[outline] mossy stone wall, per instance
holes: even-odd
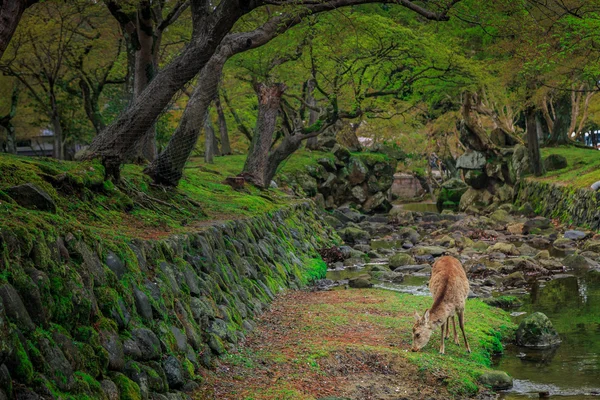
[[[515,189],[515,193],[516,204],[519,205],[529,202],[537,214],[552,218],[558,218],[563,222],[585,227],[595,230],[600,230],[600,192],[596,192],[588,189],[578,189],[568,186],[559,186],[554,184],[543,182],[539,182],[525,179],[519,181]]]
[[[234,346],[254,327],[253,317],[263,311],[274,296],[283,289],[305,286],[310,280],[324,276],[326,267],[316,250],[340,240],[309,203],[302,203],[263,216],[212,225],[196,233],[169,237],[163,240],[134,240],[128,243],[88,236],[81,232],[49,232],[29,225],[20,230],[0,230],[0,398],[123,399],[165,399],[188,398],[198,384],[201,368],[210,368],[214,357]]]

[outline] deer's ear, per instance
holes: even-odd
[[[419,314],[415,311],[414,315],[415,319],[415,321],[419,321],[420,319],[420,318]]]
[[[427,323],[429,322],[429,310],[427,310],[424,315],[424,322]]]

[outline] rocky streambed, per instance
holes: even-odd
[[[446,211],[442,213],[409,211],[401,207],[394,207],[389,214],[365,216],[349,208],[337,208],[327,218],[348,245],[330,249],[324,255],[329,267],[326,279],[318,284],[321,289],[365,288],[376,287],[422,295],[430,295],[427,286],[432,264],[437,257],[447,254],[455,256],[463,263],[471,284],[470,297],[479,297],[490,304],[512,309],[515,322],[536,311],[544,311],[553,321],[564,343],[548,351],[536,351],[511,345],[497,367],[509,372],[515,379],[515,387],[505,395],[505,399],[535,398],[544,393],[575,399],[598,395],[600,383],[600,303],[600,237],[593,232],[570,228],[547,218],[534,216],[526,206],[518,210],[513,205],[504,205],[487,215],[470,215]]]

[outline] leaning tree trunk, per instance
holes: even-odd
[[[38,2],[38,0],[5,0],[0,2],[0,60],[8,45],[26,8]]]
[[[528,150],[532,171],[535,176],[541,176],[543,173],[538,135],[538,125],[536,119],[536,111],[534,105],[527,106],[525,113],[526,115],[526,125]]]
[[[7,135],[7,141],[6,152],[10,154],[17,154],[16,137],[16,131],[12,121],[16,114],[18,104],[19,86],[17,83],[13,88],[13,91],[11,97],[11,105],[10,110],[8,114],[0,118],[0,126],[4,127],[6,131]]]
[[[215,105],[218,116],[218,122],[220,135],[221,147],[221,155],[230,155],[232,154],[227,125],[225,117],[222,106],[220,101],[220,97],[218,94],[215,100]]]
[[[215,153],[215,132],[212,123],[210,119],[209,113],[206,113],[204,122],[205,142],[205,156],[204,158],[206,163],[212,164]]]
[[[268,187],[270,183],[268,179],[269,171],[269,153],[273,140],[282,95],[286,88],[285,84],[279,84],[267,85],[259,82],[255,87],[258,98],[258,115],[255,132],[252,140],[247,158],[242,173],[251,181],[259,187],[264,188]]]

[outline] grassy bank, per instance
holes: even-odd
[[[438,355],[439,334],[434,334],[431,341],[421,353],[409,352],[414,310],[421,312],[431,304],[431,298],[371,289],[311,293],[303,292],[289,293],[275,300],[270,311],[261,318],[257,330],[240,350],[221,358],[215,373],[209,373],[195,399],[315,399],[327,396],[362,398],[427,398],[442,399],[471,396],[483,389],[477,382],[478,376],[491,365],[491,354],[502,350],[501,337],[511,334],[513,326],[505,312],[488,306],[477,300],[468,300],[466,315],[466,329],[473,353],[467,354],[462,346],[446,343],[446,355]]]
[[[531,179],[566,186],[571,186],[574,188],[587,188],[595,182],[600,180],[600,152],[592,149],[585,149],[574,147],[568,147],[545,148],[542,149],[542,158],[544,159],[552,154],[557,154],[565,157],[568,163],[567,167],[559,170],[547,172],[544,176],[537,178],[532,177]]]

